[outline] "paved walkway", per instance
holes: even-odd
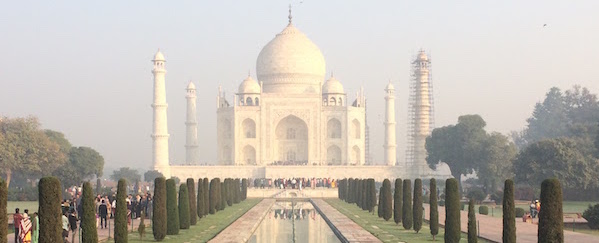
[[[275,199],[264,199],[259,203],[226,228],[220,233],[208,242],[218,243],[235,242],[247,242],[253,234],[260,224],[268,212],[275,202]]]
[[[476,216],[479,226],[480,237],[484,238],[491,241],[502,242],[502,227],[503,223],[501,217],[495,217],[486,215],[482,215],[477,213]],[[524,223],[520,218],[516,218],[516,228],[517,242],[522,243],[534,243],[538,242],[537,231],[538,233],[538,224]],[[599,236],[595,236],[581,233],[564,230],[565,242],[599,242]],[[461,211],[461,229],[463,232],[467,232],[468,217],[468,211]],[[439,224],[444,226],[445,220],[445,207],[438,206],[439,214]],[[425,212],[425,217],[428,221],[430,219],[429,208],[429,204],[424,204]]]
[[[320,213],[327,223],[332,224],[336,229],[346,240],[341,242],[381,242],[380,240],[364,229],[349,218],[337,210],[321,199],[311,199],[314,206]]]
[[[108,241],[109,231],[110,233],[110,238],[113,238],[114,232],[114,219],[110,219],[112,220],[109,220],[110,225],[109,226],[110,230],[106,228],[102,229],[98,228],[98,238],[100,242],[106,242]],[[140,223],[140,219],[135,219],[131,222],[133,222],[134,227],[134,231],[135,233]],[[8,234],[8,243],[14,243],[14,233],[10,234]],[[143,222],[146,224],[146,230],[151,224],[151,219],[147,219]],[[76,236],[75,241],[71,243],[79,243],[79,231]],[[69,237],[69,242],[72,238],[72,235],[70,232]],[[128,230],[130,233],[131,229],[131,225],[128,226]]]

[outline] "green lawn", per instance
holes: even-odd
[[[252,199],[248,198],[246,200],[220,211],[213,215],[209,215],[200,219],[197,225],[191,227],[187,230],[180,230],[179,235],[167,235],[165,239],[161,242],[169,243],[194,242],[206,242],[214,237],[232,223],[263,199]],[[147,242],[154,241],[151,226],[146,228],[146,235],[143,241]],[[130,233],[128,237],[129,242],[142,242],[138,233]]]
[[[563,213],[578,213],[582,214],[588,207],[590,205],[595,205],[599,202],[585,201],[563,201]],[[494,207],[489,205],[489,216],[502,217],[502,206],[500,205],[494,206]],[[516,206],[525,210],[525,212],[529,212],[529,204],[516,204]],[[475,210],[478,214],[478,209],[481,205],[476,205]]]
[[[29,209],[30,213],[31,214],[38,211],[38,201],[8,201],[7,204],[7,210],[8,214],[12,215],[15,211],[15,208],[19,207],[22,214],[24,209]]]
[[[326,199],[325,201],[365,229],[384,242],[408,242],[412,243],[425,242],[429,242],[433,241],[428,224],[424,223],[419,234],[412,230],[405,230],[401,225],[397,226],[392,219],[389,221],[385,221],[376,215],[376,208],[375,210],[375,214],[370,213],[359,208],[354,204],[349,204],[338,199]],[[439,234],[436,238],[437,242],[442,242],[444,232],[443,228],[439,228]],[[460,242],[467,242],[467,235],[462,233],[462,238]],[[479,239],[479,242],[488,242],[483,239]]]

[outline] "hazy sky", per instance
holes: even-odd
[[[6,1],[0,9],[0,44],[4,58],[0,58],[0,114],[8,116],[37,115],[45,128],[62,131],[75,146],[91,146],[103,155],[108,167],[130,166],[147,168],[151,167],[152,89],[151,59],[159,47],[167,59],[167,94],[171,161],[178,164],[185,159],[185,86],[192,79],[198,88],[198,104],[201,156],[206,163],[216,160],[216,89],[221,84],[232,100],[231,95],[250,70],[255,78],[255,61],[262,47],[287,25],[288,1]],[[327,62],[327,74],[333,71],[353,101],[356,89],[363,85],[368,101],[368,119],[371,130],[371,150],[375,160],[382,160],[384,87],[390,78],[397,88],[398,155],[403,163],[405,146],[407,97],[410,61],[421,47],[429,51],[432,57],[436,118],[437,127],[454,123],[459,115],[477,113],[487,121],[487,130],[505,133],[523,128],[536,102],[541,101],[551,85],[566,89],[576,84],[588,87],[594,93],[599,93],[599,1],[314,1],[294,1],[293,23],[319,46]]]

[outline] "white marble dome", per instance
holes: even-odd
[[[306,35],[289,23],[287,27],[266,45],[261,51],[256,61],[256,65],[258,80],[263,82],[264,92],[283,93],[292,92],[290,93],[318,92],[319,86],[324,79],[326,65],[324,57],[320,50]]]
[[[243,94],[248,94],[250,93],[255,94],[259,94],[261,90],[260,87],[260,85],[250,76],[248,76],[240,85],[238,91],[238,93]]]
[[[153,60],[156,61],[165,61],[165,60],[164,56],[160,50],[159,49],[155,55]]]
[[[323,86],[322,91],[323,94],[340,94],[344,93],[343,85],[335,78],[332,75],[325,83]]]
[[[196,89],[195,84],[194,86],[193,82],[189,81],[187,88],[189,90],[193,89],[194,91]]]

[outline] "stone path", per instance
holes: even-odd
[[[336,234],[339,233],[345,240],[345,241],[342,238],[342,242],[382,242],[380,240],[364,229],[349,218],[337,210],[321,199],[311,199],[314,206],[320,213],[327,223],[332,224],[337,230]]]
[[[98,228],[98,238],[100,242],[106,242],[108,241],[109,231],[110,231],[110,237],[112,240],[114,233],[114,219],[111,219],[110,221],[109,219],[110,225],[109,224],[110,230],[108,229],[107,228],[103,229]],[[134,232],[138,232],[136,231],[140,223],[140,219],[134,219],[132,222],[134,226]],[[14,233],[12,234],[8,234],[8,243],[14,243]],[[146,224],[146,230],[151,224],[151,219],[146,219],[144,223]],[[75,242],[71,242],[74,243],[79,243],[79,232],[78,232],[75,239]],[[72,235],[70,232],[69,237],[69,242],[72,238]],[[128,226],[128,231],[131,232],[131,225]]]
[[[236,242],[247,242],[258,227],[268,212],[275,202],[275,199],[264,199],[259,203],[239,218],[226,228],[220,233],[208,242],[216,243]]]
[[[476,216],[479,226],[480,237],[496,242],[502,242],[502,224],[503,226],[502,218],[478,214],[477,212]],[[536,243],[538,240],[537,234],[538,230],[538,225],[524,222],[520,218],[516,218],[516,228],[517,242],[522,243]],[[564,230],[565,242],[599,242],[599,236],[595,236],[581,233]],[[461,229],[463,232],[467,232],[468,217],[468,211],[461,211]],[[438,206],[439,214],[439,224],[444,226],[445,218],[445,207]],[[430,220],[429,208],[429,204],[424,204],[425,212],[425,219]]]

